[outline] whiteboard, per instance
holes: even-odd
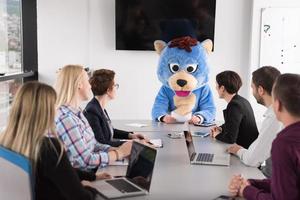
[[[273,66],[277,68],[283,73],[296,73],[300,74],[300,8],[262,8],[261,29],[260,54],[260,66],[264,66],[269,65]]]

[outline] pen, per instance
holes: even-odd
[[[113,178],[123,178],[125,176],[118,175],[117,176],[113,176]]]

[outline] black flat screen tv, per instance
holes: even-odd
[[[215,15],[216,5],[216,0],[116,0],[116,50],[153,50],[153,42],[158,39],[162,39],[160,25],[162,21],[182,18],[194,21],[197,25],[197,31],[196,29],[197,38],[200,42],[206,39],[214,40]]]

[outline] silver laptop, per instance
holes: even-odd
[[[110,179],[108,180],[96,181],[92,183],[94,187],[98,190],[100,194],[109,199],[142,195],[145,195],[149,193],[155,161],[157,152],[156,153],[156,149],[146,146],[137,142],[133,142],[131,153],[129,160],[129,163],[127,169],[126,176],[122,178]]]
[[[186,143],[191,164],[211,165],[218,165],[225,166],[229,166],[230,162],[230,154],[226,153],[227,152],[221,153],[219,153],[213,152],[209,150],[205,152],[196,152],[195,149],[193,142],[193,138],[191,132],[187,131],[184,131],[185,139],[186,139]]]

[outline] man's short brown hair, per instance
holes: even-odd
[[[94,95],[94,96],[103,95],[107,92],[108,89],[113,87],[114,83],[115,72],[111,70],[105,69],[100,69],[94,71],[91,78],[90,77],[89,81],[91,85],[91,88]]]
[[[219,87],[224,86],[224,87],[229,94],[232,94],[237,93],[242,85],[242,81],[240,77],[236,72],[232,71],[226,71],[219,73],[216,77],[216,82],[218,83]]]
[[[273,93],[274,99],[275,99],[279,100],[285,109],[292,115],[298,117],[300,117],[300,75],[298,74],[292,74],[286,73],[288,74],[283,74],[278,77],[274,85],[273,89]]]
[[[252,81],[256,88],[258,88],[260,85],[271,97],[272,92],[272,88],[277,77],[281,74],[279,70],[274,67],[270,66],[265,66],[255,70],[252,74]]]

